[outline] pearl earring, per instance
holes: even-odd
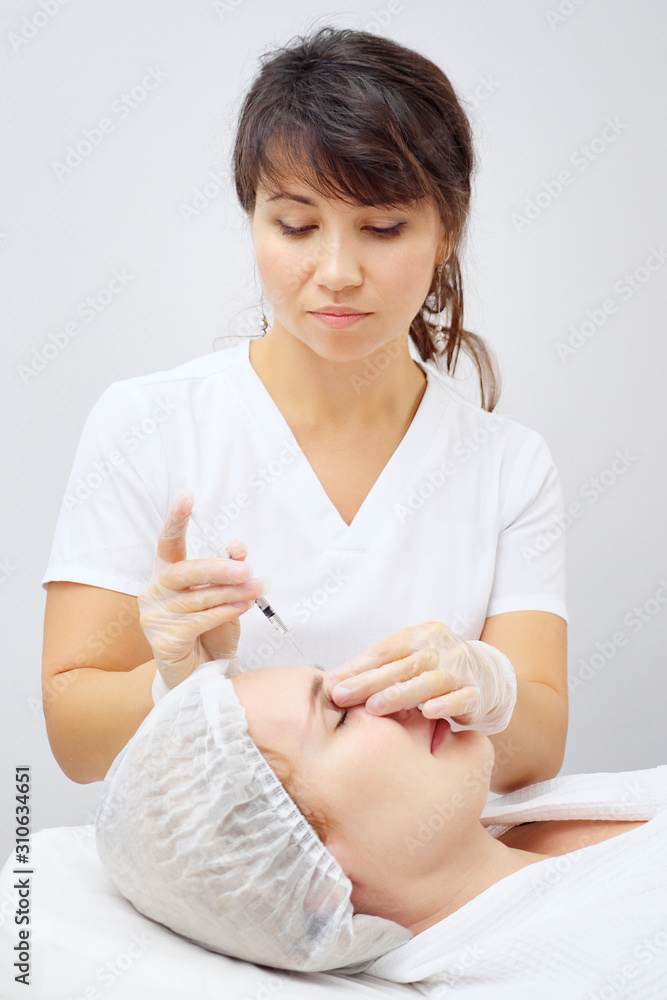
[[[268,321],[264,311],[264,305],[263,292],[261,295],[261,309],[262,317],[261,326],[262,336],[267,332],[268,326]]]
[[[441,282],[442,267],[444,266],[444,262],[436,269],[437,279],[437,307],[438,320],[434,339],[436,348],[441,353],[445,347],[447,339],[447,335],[443,327],[441,316],[440,286]]]

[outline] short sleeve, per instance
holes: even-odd
[[[565,597],[565,535],[566,525],[559,476],[549,449],[540,434],[529,430],[522,443],[504,458],[500,479],[500,520],[494,576],[487,609],[487,617],[512,611],[533,610],[552,612],[568,621]]]
[[[160,427],[165,417],[160,405],[131,380],[115,382],[105,390],[89,412],[79,442],[58,518],[47,569],[42,581],[43,588],[49,581],[64,580],[86,584],[137,596],[147,586],[154,564],[158,537],[164,522],[168,480]]]

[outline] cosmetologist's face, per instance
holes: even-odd
[[[494,751],[489,738],[473,730],[451,731],[447,723],[440,723],[446,737],[432,754],[431,747],[435,721],[427,719],[416,708],[385,716],[372,716],[362,704],[343,710],[328,699],[321,688],[325,671],[309,666],[258,669],[231,678],[245,711],[250,736],[256,743],[283,754],[296,764],[297,803],[306,816],[312,808],[329,816],[339,829],[327,841],[327,846],[353,883],[372,885],[376,893],[391,877],[422,874],[453,849],[478,821],[488,795]],[[423,829],[433,831],[425,838],[419,834]],[[412,841],[420,850],[407,849]]]
[[[260,186],[251,220],[256,261],[264,293],[274,309],[273,329],[286,331],[327,360],[349,361],[361,359],[400,336],[407,336],[410,325],[425,301],[436,266],[444,259],[443,228],[434,203],[424,201],[398,210],[354,206],[340,200],[327,199],[299,181],[284,181],[282,197],[275,199],[274,192]],[[314,313],[329,305],[338,305],[368,314],[341,328],[332,327]]]

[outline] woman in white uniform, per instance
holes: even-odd
[[[480,640],[513,668],[517,699],[507,728],[492,736],[497,756],[490,788],[500,793],[556,775],[562,762],[567,727],[566,620],[560,486],[553,460],[540,434],[493,412],[498,391],[489,353],[480,338],[464,330],[459,257],[469,208],[473,153],[469,123],[446,76],[430,61],[390,40],[361,32],[324,28],[267,58],[242,107],[234,152],[236,191],[249,218],[263,291],[273,307],[273,323],[262,335],[171,369],[113,383],[89,413],[71,472],[43,585],[47,588],[43,667],[44,708],[51,748],[63,771],[76,782],[100,780],[152,707],[152,682],[170,657],[162,647],[158,656],[139,623],[138,595],[150,594],[156,614],[174,617],[173,635],[187,637],[171,658],[189,669],[236,646],[239,617],[243,616],[237,655],[245,668],[293,664],[295,653],[251,604],[262,592],[289,626],[306,659],[353,680],[348,703],[359,703],[421,672],[417,638],[424,622],[439,623],[468,640]],[[167,518],[187,519],[188,502],[175,499],[189,489],[200,517],[228,541],[231,560],[219,560],[193,524],[155,560],[156,543]],[[452,379],[461,347],[470,355],[479,374],[481,406],[459,397]],[[423,702],[414,685],[405,685],[400,706],[390,698],[367,706],[382,715]],[[466,707],[451,694],[452,718]]]

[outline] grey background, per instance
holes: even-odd
[[[0,367],[4,482],[0,536],[0,596],[3,614],[3,696],[0,702],[0,855],[3,861],[13,844],[13,768],[32,765],[32,829],[92,822],[101,785],[77,786],[64,776],[50,753],[41,706],[40,673],[44,593],[40,587],[72,458],[88,411],[111,381],[170,367],[214,349],[219,334],[257,330],[259,288],[246,221],[235,200],[227,169],[236,115],[262,52],[312,27],[329,23],[383,33],[437,61],[466,102],[474,126],[479,164],[465,268],[466,326],[486,337],[499,359],[504,384],[499,411],[543,433],[559,467],[566,506],[578,501],[582,514],[566,529],[570,674],[575,681],[564,773],[635,769],[667,762],[665,653],[667,581],[665,469],[665,265],[639,272],[654,248],[667,247],[667,212],[664,192],[667,7],[655,2],[483,0],[347,2],[240,0],[72,2],[46,17],[37,2],[4,3],[1,8],[2,81],[0,237],[4,350]],[[115,268],[133,276],[127,287],[70,341],[33,378],[20,375],[56,333],[77,316],[77,304],[104,288]],[[115,127],[77,167],[58,180],[53,164],[106,116]],[[610,298],[617,309],[564,360],[556,349]],[[138,84],[151,67],[162,80],[124,120],[110,110],[115,101]],[[522,225],[515,220],[542,191],[535,219]],[[631,456],[622,475],[609,473],[617,449]],[[636,271],[637,289],[623,294],[617,284]],[[613,141],[600,140],[607,118],[618,123]],[[553,182],[564,169],[573,180],[559,191]],[[646,607],[638,626],[628,624],[636,606]],[[581,146],[590,147],[593,158],[581,169]],[[617,649],[611,637],[621,630],[628,640]],[[199,211],[185,218],[199,191]],[[603,472],[604,493],[592,483]]]

